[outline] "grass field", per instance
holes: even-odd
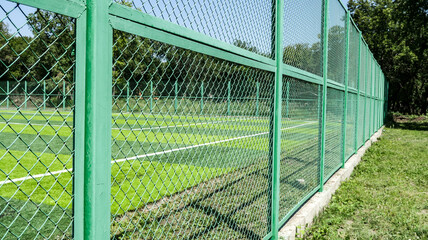
[[[112,207],[112,236],[116,238],[162,236],[167,237],[176,234],[188,237],[209,236],[210,230],[215,229],[216,237],[227,236],[264,236],[267,232],[267,220],[270,171],[268,157],[269,118],[265,117],[240,117],[149,114],[114,114],[112,121]],[[58,112],[12,111],[2,110],[0,122],[0,208],[2,212],[0,219],[0,231],[4,239],[27,238],[71,237],[72,212],[73,118],[71,112]],[[291,206],[318,184],[316,174],[318,167],[318,120],[313,117],[308,119],[284,120],[282,127],[284,134],[282,150],[287,156],[289,166],[282,169],[281,189],[289,189],[287,195],[283,194],[285,206]],[[199,221],[187,226],[194,232],[176,230],[187,221]],[[302,188],[294,183],[303,176],[307,178],[307,185]]]
[[[396,121],[391,123],[384,131],[379,141],[374,144],[364,155],[361,163],[357,166],[349,180],[343,183],[332,199],[328,207],[315,222],[313,226],[306,233],[305,239],[428,239],[428,147],[428,117],[424,116],[407,117],[403,116],[395,117]]]

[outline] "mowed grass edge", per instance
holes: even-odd
[[[348,181],[344,182],[333,197],[329,205],[310,229],[303,233],[305,239],[428,239],[428,130],[428,122],[422,123],[407,123],[395,125],[399,128],[386,128],[381,138],[368,150]]]

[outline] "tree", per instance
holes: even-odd
[[[370,48],[385,74],[386,80],[390,82],[388,96],[389,110],[412,114],[427,114],[428,104],[428,1],[424,0],[349,0],[348,7],[354,20],[362,32],[364,37]]]
[[[316,42],[310,46],[309,43],[299,43],[285,46],[283,52],[283,61],[284,63],[310,72],[321,76],[322,70],[322,60],[321,55],[320,42]]]

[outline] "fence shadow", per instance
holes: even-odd
[[[385,122],[385,126],[391,128],[399,128],[409,130],[424,131],[428,131],[428,116],[421,116],[414,118],[409,118],[405,116],[398,115],[394,115],[390,113],[386,116]]]

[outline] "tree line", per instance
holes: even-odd
[[[368,45],[381,67],[389,84],[388,102],[389,110],[409,114],[426,114],[428,109],[428,1],[424,0],[349,0],[348,7],[355,22],[361,31]]]
[[[230,81],[231,95],[236,98],[250,98],[255,97],[257,84],[263,83],[259,93],[262,98],[271,96],[271,87],[268,83],[272,80],[270,75],[248,67],[224,61],[205,55],[120,31],[113,30],[113,72],[112,87],[113,95],[124,96],[129,90],[131,95],[146,96],[152,95],[161,96],[174,96],[178,83],[178,95],[182,96],[197,97],[201,96],[201,91],[204,96],[221,99],[227,97],[228,91],[227,87]],[[3,90],[6,81],[22,82],[27,80],[29,88],[35,93],[42,93],[42,82],[46,82],[46,92],[52,96],[58,95],[58,99],[65,84],[66,92],[72,93],[74,88],[75,40],[74,19],[42,10],[38,10],[28,15],[28,22],[34,36],[21,36],[15,33],[9,33],[8,28],[4,22],[0,22],[0,29],[2,36],[0,40],[0,83]],[[318,75],[322,75],[322,52],[321,41],[313,43],[299,43],[284,46],[283,62]],[[334,26],[329,29],[329,54],[329,64],[328,78],[343,82],[345,28],[340,26]],[[250,44],[236,39],[234,45],[268,57],[270,53],[263,53]],[[23,83],[16,87],[15,92],[22,92]],[[396,102],[391,102],[391,106],[396,106]],[[206,82],[203,87],[200,82]]]
[[[113,49],[112,90],[114,96],[125,96],[128,90],[130,95],[143,96],[155,95],[161,97],[173,96],[178,83],[178,94],[182,96],[195,97],[205,96],[213,98],[226,98],[228,93],[228,84],[232,98],[241,99],[255,97],[257,84],[260,84],[259,97],[267,97],[271,96],[270,89],[265,83],[271,80],[270,75],[259,70],[225,61],[209,56],[117,30],[113,30]],[[11,33],[4,22],[0,22],[1,37],[0,42],[0,86],[3,90],[3,98],[7,80],[11,83],[10,91],[20,94],[24,94],[24,82],[28,83],[29,92],[36,94],[43,94],[43,85],[46,84],[46,92],[54,101],[55,95],[61,100],[64,84],[67,92],[72,96],[74,89],[75,55],[75,24],[72,18],[41,10],[37,11],[28,15],[27,20],[32,32],[32,36],[23,36],[18,33]],[[250,51],[257,52],[257,48],[248,43],[236,39],[233,44]]]

